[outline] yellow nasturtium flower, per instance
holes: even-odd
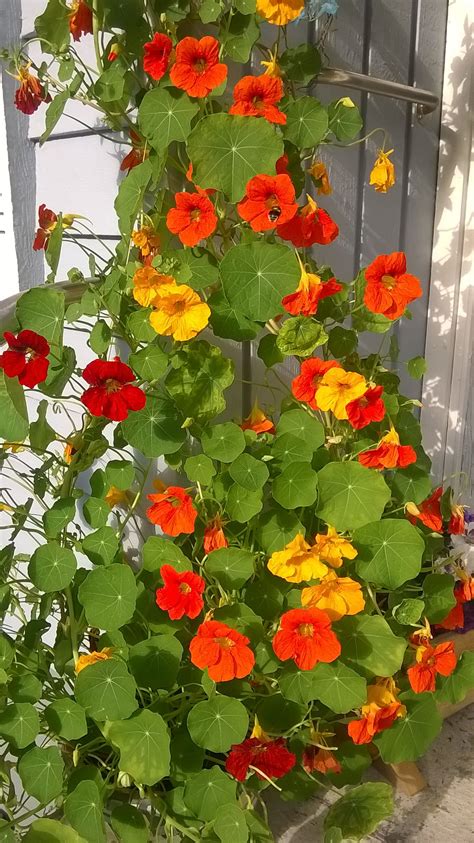
[[[257,0],[257,13],[267,21],[275,25],[283,26],[295,19],[300,15],[304,8],[304,0]]]
[[[336,418],[342,420],[348,418],[346,408],[347,404],[361,397],[367,390],[367,384],[365,379],[361,374],[354,372],[347,372],[338,366],[327,371],[323,376],[315,395],[315,399],[319,408],[324,411],[332,411]]]
[[[343,563],[343,558],[353,560],[357,555],[357,551],[347,539],[339,535],[333,527],[329,526],[327,534],[316,534],[314,548],[322,561],[334,568],[339,568]]]
[[[328,568],[320,559],[316,548],[309,545],[302,534],[298,534],[295,538],[287,544],[284,550],[274,552],[269,559],[267,567],[271,573],[284,579],[288,582],[298,583],[315,579],[325,576],[328,572]]]
[[[160,335],[171,336],[178,341],[186,341],[191,339],[204,329],[208,323],[211,311],[209,307],[191,287],[183,285],[165,285],[159,289],[158,293],[152,303],[154,309],[150,317],[150,323],[155,331]]]
[[[111,486],[108,490],[104,498],[110,509],[119,506],[126,507],[129,503],[129,493],[114,486]]]
[[[334,571],[329,571],[327,575],[321,579],[321,584],[302,589],[301,601],[304,608],[317,608],[325,612],[333,620],[337,620],[346,615],[355,615],[364,610],[365,602],[360,583],[348,577],[338,577]]]
[[[282,73],[278,64],[276,50],[274,54],[270,51],[268,60],[263,60],[259,63],[265,68],[263,75],[269,76],[273,78],[281,78]]]
[[[318,195],[330,195],[332,192],[332,188],[330,183],[326,165],[321,161],[315,161],[308,170],[308,172],[315,182]]]
[[[374,186],[377,192],[385,193],[395,185],[395,170],[393,162],[388,158],[394,151],[393,149],[386,152],[380,149],[370,176],[369,184]]]
[[[80,655],[75,665],[75,670],[76,674],[79,674],[81,670],[85,669],[86,667],[101,661],[107,660],[111,658],[113,652],[112,648],[107,647],[102,650]]]
[[[169,286],[176,286],[175,279],[171,276],[158,273],[154,267],[150,266],[145,266],[138,269],[133,276],[133,288],[132,293],[135,300],[143,307],[149,307],[157,296],[160,288],[166,284]]]

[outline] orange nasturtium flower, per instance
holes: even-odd
[[[176,47],[176,59],[170,71],[170,78],[173,85],[185,91],[189,96],[202,98],[207,96],[210,92],[221,85],[227,78],[227,65],[219,62],[219,42],[213,36],[205,36],[199,40],[188,36],[181,40]]]
[[[126,490],[122,490],[117,487],[112,485],[108,490],[106,494],[104,499],[111,510],[115,507],[127,507],[130,502],[130,493]]]
[[[150,148],[147,146],[145,141],[139,133],[132,129],[129,132],[130,139],[132,143],[132,147],[130,151],[121,162],[120,167],[120,171],[129,171],[143,162],[147,158],[149,157]]]
[[[216,682],[227,681],[237,678],[242,678],[251,673],[255,663],[255,657],[252,651],[248,646],[250,642],[248,638],[236,630],[216,620],[209,620],[203,622],[199,627],[195,636],[191,641],[189,647],[192,664],[203,670],[207,667],[209,676]]]
[[[448,533],[451,535],[463,535],[465,528],[465,521],[464,512],[465,508],[463,505],[455,504],[452,501],[450,505],[451,509],[451,514],[448,526]]]
[[[408,502],[405,506],[405,510],[408,515],[408,520],[415,525],[417,520],[421,521],[427,528],[437,532],[442,532],[443,526],[440,504],[440,500],[443,493],[442,487],[438,487],[430,496],[418,505],[413,502]]]
[[[372,312],[382,314],[391,320],[399,318],[404,312],[408,304],[422,296],[422,289],[419,279],[406,272],[406,255],[402,252],[395,252],[390,254],[378,256],[365,270],[366,285],[364,293],[364,305]]]
[[[92,34],[93,30],[93,15],[92,8],[83,0],[73,0],[68,16],[69,20],[69,29],[75,41],[79,41],[83,34]]]
[[[338,568],[342,566],[344,558],[352,560],[357,556],[357,551],[347,539],[339,535],[333,527],[328,526],[327,534],[317,534],[315,538],[315,548],[321,560],[334,568]]]
[[[317,274],[307,272],[298,256],[301,272],[300,280],[296,291],[286,296],[282,300],[282,305],[289,313],[295,316],[300,315],[308,316],[315,315],[317,311],[319,302],[323,299],[339,292],[343,289],[341,284],[333,277],[324,282]]]
[[[351,721],[348,725],[348,733],[355,744],[362,744],[371,743],[375,734],[390,727],[397,718],[406,716],[406,707],[396,698],[399,691],[392,677],[376,679],[375,683],[367,686],[367,703],[361,707],[362,718]]]
[[[79,674],[81,670],[100,661],[108,660],[112,657],[113,649],[109,647],[107,647],[102,650],[80,655],[75,664],[75,670],[76,674]]]
[[[140,227],[137,231],[132,232],[132,240],[134,244],[140,251],[140,256],[142,260],[150,258],[157,254],[160,246],[160,240],[159,236],[151,225],[145,225]]]
[[[304,8],[304,0],[257,0],[257,13],[267,21],[275,25],[282,26],[294,20],[300,15]]]
[[[158,81],[164,76],[168,69],[173,45],[171,39],[166,35],[162,33],[154,33],[153,40],[144,44],[144,52],[143,69],[156,81]]]
[[[330,183],[326,165],[321,161],[315,161],[308,170],[309,173],[314,181],[318,195],[330,195],[332,192],[332,188]]]
[[[385,193],[395,185],[395,170],[393,162],[388,158],[394,151],[393,149],[386,152],[383,150],[379,150],[378,155],[370,175],[370,179],[369,183],[374,186],[377,192]]]
[[[150,307],[161,289],[164,285],[171,286],[177,286],[175,280],[172,276],[161,274],[152,266],[141,266],[135,273],[133,277],[133,287],[132,291],[133,297],[142,307]]]
[[[171,336],[177,341],[183,342],[193,338],[207,326],[211,312],[209,306],[201,300],[199,294],[190,287],[184,284],[180,285],[173,284],[161,286],[152,302],[153,310],[150,316],[150,324],[157,333],[164,336]]]
[[[285,125],[288,117],[278,109],[277,104],[284,96],[284,89],[281,79],[271,74],[264,74],[260,76],[246,76],[239,80],[234,88],[233,95],[234,102],[228,112],[234,115],[263,117],[270,123]]]
[[[283,578],[288,582],[301,583],[324,577],[328,572],[328,568],[320,559],[315,547],[311,547],[305,540],[303,534],[297,534],[286,546],[283,551],[275,551],[271,556],[267,564],[269,571],[276,576]]]
[[[50,95],[46,93],[45,89],[37,77],[30,73],[29,70],[31,63],[27,63],[18,68],[18,73],[15,77],[20,83],[15,93],[14,100],[16,108],[24,114],[29,115],[33,114],[39,107],[43,103],[47,103],[51,101]]]
[[[228,542],[223,530],[223,523],[220,516],[216,515],[206,526],[204,532],[203,545],[205,553],[208,554],[217,549],[229,546]]]
[[[411,688],[415,693],[430,692],[434,692],[436,688],[436,675],[448,676],[455,670],[457,659],[454,649],[454,645],[452,641],[448,641],[440,644],[434,647],[428,644],[417,647],[416,652],[416,663],[407,669],[407,673]]]
[[[293,379],[291,387],[294,397],[298,400],[306,403],[313,409],[319,409],[315,399],[316,393],[320,385],[322,379],[326,372],[334,368],[341,368],[339,361],[324,361],[316,357],[312,357],[302,362],[299,375]]]
[[[58,215],[44,204],[41,204],[38,209],[38,225],[33,244],[34,251],[42,250],[46,250],[51,234],[56,227],[58,219]],[[70,213],[62,215],[62,228],[66,229],[72,226],[74,220],[82,218],[80,215]]]
[[[176,207],[169,209],[166,220],[166,225],[170,232],[177,235],[183,245],[192,247],[197,245],[201,240],[207,238],[215,231],[218,221],[214,206],[210,199],[203,191],[196,193],[179,192],[175,196]]]
[[[271,419],[269,419],[259,407],[256,400],[248,417],[243,420],[240,426],[242,430],[253,430],[256,434],[265,433],[275,433],[275,427]]]
[[[170,486],[163,492],[146,496],[153,503],[147,510],[147,516],[151,522],[159,526],[166,535],[175,536],[185,533],[193,533],[197,512],[193,505],[192,498],[180,487]]]
[[[307,204],[298,210],[296,214],[288,221],[278,225],[277,232],[278,236],[285,240],[289,240],[296,248],[308,248],[315,244],[328,245],[339,235],[339,228],[327,211],[319,207],[311,196],[307,195]]]
[[[301,594],[301,601],[303,606],[309,608],[315,607],[325,612],[333,622],[346,615],[355,615],[364,610],[365,602],[360,583],[348,577],[338,577],[334,571],[329,571],[321,580],[320,584],[304,588]]]
[[[348,403],[362,396],[367,391],[367,384],[365,379],[361,374],[354,372],[348,372],[341,368],[332,368],[323,375],[315,396],[318,407],[324,411],[331,410],[336,418],[342,420],[348,418],[346,407]]]
[[[160,567],[160,574],[164,585],[156,590],[156,603],[162,610],[167,612],[171,620],[178,620],[185,616],[191,619],[196,618],[201,612],[204,606],[202,595],[206,586],[204,579],[194,571],[178,571],[170,565],[166,564]]]
[[[292,659],[300,670],[310,670],[319,662],[330,663],[339,657],[341,652],[341,644],[332,630],[330,619],[326,613],[314,608],[292,609],[281,616],[279,630],[274,637],[272,643],[273,649],[277,657],[283,661]]]
[[[289,221],[296,214],[297,206],[295,199],[295,190],[291,180],[287,174],[273,176],[265,175],[258,175],[250,179],[246,186],[246,195],[237,205],[238,214],[249,224],[252,230],[260,232],[273,229],[277,224]]]
[[[358,460],[360,464],[366,467],[380,470],[385,469],[400,468],[404,468],[416,461],[417,457],[416,453],[412,447],[400,445],[400,440],[397,432],[392,426],[388,434],[382,437],[378,444],[377,448],[363,451],[358,456]]]
[[[309,773],[316,772],[323,774],[332,773],[337,774],[342,772],[342,768],[339,762],[333,753],[328,749],[313,745],[309,745],[303,750],[302,765],[305,771]]]
[[[463,629],[465,621],[464,616],[464,604],[474,599],[474,577],[470,577],[463,569],[459,569],[456,573],[460,576],[460,580],[456,584],[454,588],[454,596],[456,603],[444,619],[436,624],[436,627],[448,630]]]

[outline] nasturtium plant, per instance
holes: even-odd
[[[85,209],[48,209],[41,201],[33,248],[44,252],[49,282],[19,296],[0,351],[1,520],[6,542],[0,552],[0,727],[1,841],[84,843],[208,840],[223,843],[262,843],[273,839],[264,799],[275,786],[284,801],[316,796],[320,784],[341,791],[325,818],[324,841],[362,840],[393,811],[391,786],[362,780],[375,755],[390,764],[417,760],[442,728],[441,704],[459,705],[474,685],[473,653],[456,656],[453,637],[468,621],[474,586],[465,557],[471,517],[449,487],[434,486],[417,416],[419,402],[403,395],[395,368],[398,347],[393,329],[423,292],[406,256],[390,244],[352,279],[335,277],[324,248],[337,240],[344,215],[323,208],[331,187],[331,147],[364,142],[362,114],[348,96],[332,100],[316,86],[326,55],[320,44],[297,44],[291,27],[306,3],[205,0],[191,4],[136,0],[46,0],[31,38],[3,54],[18,84],[14,105],[25,114],[45,109],[44,143],[79,102],[98,117],[102,140],[123,148],[116,198],[117,242],[95,245]],[[396,178],[390,149],[379,148],[369,182],[380,195],[389,192]],[[62,278],[63,245],[73,239],[88,257],[87,277],[77,266]],[[416,380],[430,362],[416,356],[399,368]],[[367,355],[367,332],[381,335],[380,352]]]

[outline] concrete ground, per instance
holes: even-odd
[[[442,733],[419,764],[429,786],[415,797],[397,795],[395,812],[392,818],[381,824],[375,833],[366,839],[386,843],[472,843],[474,839],[474,704],[445,721]],[[278,843],[323,843],[323,819],[327,808],[337,797],[332,793],[314,799],[307,803],[285,803],[272,798],[268,805],[273,833]],[[381,777],[374,771],[370,777],[376,779]]]

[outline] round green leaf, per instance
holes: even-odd
[[[63,786],[64,763],[58,747],[50,747],[46,748],[34,747],[22,756],[19,761],[18,770],[23,786],[27,793],[42,803],[48,803],[54,799],[62,792]]]
[[[84,608],[88,624],[105,630],[112,630],[117,629],[132,619],[135,609],[137,594],[137,588],[135,578],[131,569],[126,565],[114,563],[108,566],[95,569],[89,572],[79,589],[79,600]]]
[[[392,814],[394,809],[393,790],[389,784],[378,782],[368,782],[351,789],[329,808],[324,820],[325,841],[329,843],[333,841],[354,840],[359,841],[365,838],[373,832],[381,822]]]
[[[197,291],[216,284],[219,280],[219,270],[217,262],[213,255],[204,249],[199,247],[195,247],[166,252],[168,257],[179,262],[179,267],[173,268],[173,276],[181,283],[187,284]]]
[[[281,353],[286,356],[310,357],[315,348],[326,343],[328,339],[328,335],[321,324],[305,316],[296,316],[285,320],[281,326],[280,330],[277,337],[276,344]]]
[[[105,473],[107,484],[110,486],[114,486],[119,489],[125,491],[131,486],[135,478],[135,468],[132,462],[125,460],[110,460],[105,467]]]
[[[242,452],[245,448],[245,439],[244,434],[239,426],[231,422],[226,422],[208,427],[202,434],[201,442],[204,452],[211,458],[227,463],[233,462]]]
[[[283,70],[287,78],[294,82],[298,82],[307,85],[319,72],[321,68],[321,57],[315,45],[311,44],[303,44],[303,45],[285,50],[279,61],[280,66]]]
[[[44,712],[45,718],[50,730],[56,735],[64,738],[67,740],[76,740],[87,734],[87,724],[84,710],[79,704],[69,697],[65,697],[57,700],[49,705]]]
[[[211,346],[206,340],[194,341],[191,348],[187,350],[185,358],[179,368],[172,369],[166,377],[165,386],[177,405],[187,418],[203,422],[223,412],[226,406],[224,395],[224,390],[232,384],[234,379],[234,363],[223,355],[220,349],[215,346]],[[173,422],[176,428],[176,417]]]
[[[0,669],[7,670],[13,662],[15,650],[14,649],[14,643],[6,633],[0,631]]]
[[[288,465],[274,481],[272,487],[272,496],[280,505],[287,509],[295,509],[299,507],[311,506],[316,501],[318,476],[309,465],[303,462],[298,462]]]
[[[281,299],[296,288],[300,275],[300,268],[293,252],[287,246],[257,242],[235,245],[227,252],[220,265],[222,283],[229,302],[241,313],[253,320],[264,321],[283,311]]]
[[[86,522],[93,528],[100,528],[106,524],[110,514],[110,508],[107,502],[99,497],[91,496],[83,503],[83,512]]]
[[[40,546],[32,555],[28,569],[29,576],[34,585],[41,591],[48,593],[62,590],[70,584],[76,571],[76,559],[72,551],[59,545],[57,541],[49,541],[48,544]]]
[[[129,673],[125,664],[117,659],[108,659],[88,666],[80,671],[76,678],[75,685],[75,694],[77,701],[86,711],[89,717],[99,721],[119,719],[129,717],[137,708],[135,681]]]
[[[267,466],[262,461],[255,458],[249,454],[244,453],[238,457],[234,461],[229,468],[229,473],[233,480],[241,486],[251,492],[256,492],[264,486],[269,476],[269,472]]]
[[[130,413],[127,419],[121,423],[122,434],[127,442],[145,456],[151,458],[174,453],[180,448],[186,438],[186,432],[181,426],[184,421],[177,410],[175,404],[162,398],[156,398],[148,395],[146,404],[143,410]]]
[[[405,469],[399,471],[395,471],[392,480],[392,489],[394,494],[404,503],[411,501],[418,504],[425,500],[430,494],[432,489],[431,479],[428,473],[415,465],[411,465]]]
[[[401,668],[407,645],[407,641],[393,634],[387,622],[380,616],[376,615],[370,616],[361,614],[356,616],[342,618],[337,625],[337,636],[341,642],[343,657],[373,675],[384,677],[391,676]]]
[[[291,700],[285,699],[281,694],[275,694],[264,698],[257,706],[256,711],[259,723],[265,731],[272,732],[276,734],[280,734],[287,731],[300,722],[305,713],[306,707]]]
[[[106,839],[101,797],[97,785],[92,781],[82,781],[67,795],[64,805],[64,809],[66,817],[72,826],[90,843],[105,843]]]
[[[168,729],[164,720],[159,714],[148,710],[141,710],[128,719],[112,723],[107,731],[108,737],[120,752],[120,769],[128,774],[138,783],[144,785],[153,785],[169,774],[170,762],[170,742]]]
[[[40,819],[33,822],[24,838],[24,843],[89,843],[86,839],[78,834],[74,829],[60,821],[48,819]],[[0,837],[1,843],[10,843],[9,839],[4,840]],[[17,839],[12,837],[12,841]]]
[[[227,752],[233,744],[238,744],[243,741],[247,733],[249,722],[248,712],[243,704],[238,700],[219,695],[215,695],[210,699],[196,704],[189,713],[187,720],[187,726],[192,740],[199,746],[214,752]]]
[[[48,287],[37,287],[27,291],[18,299],[16,307],[16,316],[20,325],[24,329],[32,330],[46,338],[51,345],[60,346],[62,342],[65,300],[64,292]]]
[[[335,135],[337,139],[344,142],[353,139],[360,131],[363,125],[363,121],[359,110],[357,106],[347,106],[342,102],[338,101],[329,105],[329,128]]]
[[[300,149],[311,148],[319,144],[327,132],[328,128],[328,113],[326,108],[318,101],[312,97],[300,97],[296,100],[292,101],[286,109],[287,121],[283,129],[285,138],[293,143]]]
[[[186,459],[184,466],[185,473],[190,481],[199,483],[205,486],[210,485],[212,479],[216,474],[216,470],[212,461],[209,457],[204,454],[200,454]]]
[[[351,354],[357,349],[358,339],[357,332],[351,329],[346,329],[340,326],[336,326],[329,332],[328,347],[331,353],[334,357],[341,358]]]
[[[211,309],[210,323],[214,332],[215,336],[232,339],[238,342],[255,338],[260,329],[259,323],[253,322],[237,310],[234,306],[230,304],[222,290],[217,290],[208,300],[208,304]]]
[[[423,600],[412,598],[407,598],[400,601],[402,602],[392,608],[392,615],[397,622],[403,625],[415,625],[420,619],[424,611],[425,605]]]
[[[315,450],[322,446],[325,441],[325,433],[323,425],[306,411],[301,409],[294,409],[282,413],[276,427],[277,437],[284,434],[290,434],[303,440]]]
[[[198,111],[199,107],[197,103],[192,101],[185,93],[174,88],[155,88],[145,94],[139,108],[138,115],[140,129],[153,148],[160,152],[166,151],[172,141],[185,141],[190,133],[192,120]]]
[[[197,746],[192,740],[186,728],[183,727],[174,732],[170,745],[171,757],[171,775],[173,779],[186,781],[190,773],[194,773],[198,772],[202,769],[205,754],[203,749]]]
[[[74,518],[75,512],[75,500],[72,498],[63,498],[56,501],[43,515],[43,522],[46,535],[49,538],[55,538],[68,524]]]
[[[454,705],[462,701],[466,695],[474,686],[474,652],[470,651],[465,651],[461,656],[454,671],[448,677],[438,676],[436,698],[437,702],[442,702]]]
[[[231,519],[243,523],[247,522],[262,510],[263,504],[261,492],[249,492],[235,482],[230,488],[227,496],[226,509]]]
[[[304,533],[304,529],[301,523],[294,513],[275,507],[263,514],[259,520],[258,531],[258,539],[261,546],[265,552],[269,555],[276,551],[281,550],[299,533]]]
[[[168,367],[169,361],[167,354],[161,349],[157,343],[150,343],[137,352],[130,355],[128,362],[139,377],[150,382],[160,379],[166,371]]]
[[[111,827],[121,843],[147,843],[149,839],[149,829],[143,813],[132,805],[124,804],[114,808],[111,814]]]
[[[305,462],[310,463],[313,457],[314,452],[311,443],[292,433],[284,433],[277,436],[272,446],[272,454],[275,460],[280,463],[281,468],[292,465],[296,462]]]
[[[40,680],[33,673],[21,673],[14,677],[10,683],[8,689],[8,696],[15,702],[24,702],[35,703],[41,698],[43,686]]]
[[[422,558],[425,544],[417,528],[405,520],[397,519],[387,519],[367,524],[354,532],[352,541],[358,552],[358,556],[356,560],[356,569],[359,576],[367,581],[392,590],[397,588],[408,580],[414,579],[421,570]]]
[[[199,121],[189,136],[187,147],[188,154],[193,166],[193,179],[203,188],[214,188],[223,192],[234,203],[240,200],[245,193],[247,182],[256,175],[275,172],[276,161],[283,153],[283,144],[274,126],[263,120],[253,117],[242,117],[222,113],[209,116]]]
[[[215,766],[209,769],[205,769],[193,776],[187,781],[184,792],[184,802],[193,814],[206,823],[214,820],[217,810],[230,804],[234,804],[236,800],[236,781],[232,779],[218,767]]]
[[[170,690],[175,684],[184,648],[176,637],[164,634],[153,636],[132,646],[129,653],[129,661],[130,669],[139,687],[155,690],[160,689]]]
[[[312,672],[312,686],[315,699],[319,700],[330,709],[336,713],[344,714],[353,709],[358,708],[365,703],[367,696],[366,681],[354,671],[341,662],[337,661],[329,664],[319,663]]]
[[[213,829],[218,838],[224,843],[247,843],[249,835],[249,831],[244,813],[241,808],[236,805],[227,805],[217,809]]]
[[[318,472],[319,486],[319,500],[317,511],[319,517],[339,531],[353,530],[366,524],[380,519],[386,505],[390,498],[390,491],[384,479],[376,472],[362,466],[356,462],[352,461],[341,463],[330,463]]]
[[[294,702],[300,705],[305,705],[315,698],[313,692],[312,671],[303,671],[298,669],[295,664],[292,664],[282,670],[278,683],[282,694],[286,699]]]
[[[402,700],[407,708],[407,714],[401,718],[397,718],[390,728],[383,731],[374,738],[374,742],[379,750],[382,759],[387,763],[397,763],[416,760],[424,754],[441,730],[442,719],[432,694],[424,694],[417,697],[409,694],[403,695]]]
[[[266,572],[262,572],[246,589],[245,594],[245,602],[249,607],[263,618],[267,620],[271,620],[281,615],[283,606],[286,583],[282,583],[274,576]]]
[[[448,574],[428,574],[425,578],[423,584],[423,597],[425,604],[426,615],[430,623],[438,623],[444,619],[455,605],[456,601],[453,590],[454,588],[454,579],[452,575]]]
[[[190,570],[192,570],[192,564],[177,545],[169,539],[159,536],[150,536],[143,545],[142,553],[143,559],[143,570],[151,572],[159,571],[162,565],[166,564],[170,565],[180,572]]]
[[[229,590],[240,589],[255,572],[254,554],[249,551],[234,547],[228,547],[226,548],[220,548],[210,553],[205,564],[206,572],[217,579],[224,588]]]
[[[38,734],[40,729],[40,725],[38,713],[32,704],[28,703],[15,703],[6,706],[0,714],[0,734],[4,739],[10,743],[15,750],[22,749],[32,743]]]
[[[82,543],[82,550],[89,559],[96,565],[110,565],[115,557],[119,548],[119,542],[116,533],[112,527],[108,526],[103,526],[93,533],[86,536]]]

